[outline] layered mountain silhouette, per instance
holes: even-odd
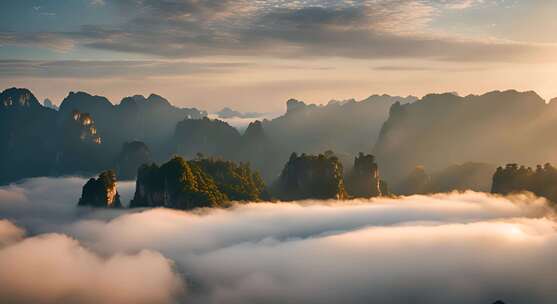
[[[331,101],[325,106],[309,104],[293,99],[287,101],[287,111],[284,115],[272,120],[262,122],[267,133],[284,151],[289,151],[282,157],[285,162],[288,158],[291,152],[295,151],[301,153],[320,153],[321,151],[332,150],[346,163],[350,163],[353,155],[361,151],[371,151],[376,141],[383,123],[388,117],[390,107],[396,103],[403,104],[413,102],[417,98],[410,96],[406,98],[386,95],[373,95],[364,100]]]
[[[154,155],[164,159],[169,151],[167,144],[172,137],[177,123],[185,118],[198,119],[207,116],[206,112],[191,108],[178,108],[171,105],[169,101],[160,96],[153,94],[146,98],[140,95],[123,98],[120,104],[114,105],[107,99],[101,96],[95,96],[82,92],[71,92],[61,103],[59,111],[62,115],[75,110],[89,113],[95,120],[98,127],[98,131],[104,139],[105,146],[113,155],[121,148],[123,143],[134,140],[141,141],[152,147]]]
[[[129,180],[135,178],[139,167],[144,164],[148,164],[153,162],[151,152],[149,148],[145,143],[138,141],[134,141],[130,142],[123,143],[122,149],[116,160],[115,165],[117,175],[120,179]]]
[[[422,165],[432,171],[439,171],[452,164],[458,164],[472,161],[494,164],[499,164],[516,162],[530,164],[556,160],[557,140],[553,135],[557,125],[557,103],[553,102],[546,104],[544,100],[534,92],[519,92],[512,90],[502,92],[497,90],[480,96],[474,95],[462,97],[452,94],[436,94],[428,95],[413,103],[405,104],[396,103],[391,107],[389,117],[383,126],[374,151],[388,181],[399,181],[417,166]]]
[[[104,97],[91,95],[83,92],[71,93],[63,100],[58,111],[49,103],[45,102],[46,106],[41,105],[35,96],[27,89],[10,88],[0,93],[0,183],[6,183],[29,177],[68,174],[79,174],[90,175],[113,166],[116,158],[124,143],[137,139],[142,140],[153,147],[158,157],[165,158],[172,153],[171,141],[177,123],[185,118],[200,118],[205,116],[206,112],[195,109],[179,108],[173,106],[165,99],[157,95],[151,95],[147,98],[140,96],[124,98],[120,104],[114,105]]]
[[[215,157],[229,158],[233,158],[238,147],[242,136],[237,130],[225,122],[220,120],[213,120],[206,117],[202,119],[184,119],[177,124],[173,142],[175,146],[175,151],[179,154],[189,158],[195,157],[199,154]]]
[[[497,165],[508,163],[534,164],[556,161],[557,140],[552,136],[557,126],[557,107],[554,101],[547,103],[534,92],[496,91],[481,95],[431,94],[420,99],[374,95],[364,100],[331,101],[326,105],[311,105],[292,99],[288,101],[286,114],[271,120],[253,121],[243,133],[224,121],[206,118],[206,112],[193,108],[179,108],[171,105],[169,101],[158,95],[127,97],[114,106],[107,98],[82,92],[71,93],[62,101],[58,111],[51,101],[41,104],[29,90],[12,88],[0,93],[0,183],[4,184],[28,177],[68,174],[95,175],[104,170],[113,169],[125,179],[133,179],[142,163],[161,162],[176,154],[189,159],[211,157],[251,164],[269,185],[279,178],[292,153],[312,155],[331,150],[346,170],[346,174],[354,171],[354,154],[372,152],[375,157],[365,171],[370,182],[381,187],[383,180],[390,185],[394,193],[415,193],[472,189],[484,191],[491,189],[490,178]],[[373,174],[372,163],[381,166],[381,180]]]
[[[225,122],[217,119],[210,119],[205,117],[201,119],[186,119],[178,123],[173,140],[174,150],[176,154],[189,158],[210,157],[217,157],[251,164],[254,168],[260,172],[264,178],[269,181],[273,180],[280,170],[282,165],[276,158],[280,155],[278,149],[272,140],[268,136],[264,129],[263,124],[259,121],[251,122],[243,135],[236,129]]]

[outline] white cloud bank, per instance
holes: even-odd
[[[26,238],[11,224],[12,241],[0,249],[0,299],[32,301],[39,299],[60,299],[60,293],[71,297],[74,302],[109,301],[113,303],[136,303],[139,297],[147,303],[187,302],[192,303],[424,303],[490,304],[501,298],[507,303],[554,303],[557,295],[554,283],[557,278],[557,270],[552,266],[557,254],[557,231],[552,212],[543,200],[526,194],[507,198],[472,192],[346,202],[310,201],[295,203],[258,203],[238,206],[227,210],[203,210],[194,213],[160,209],[115,213],[88,211],[73,219],[44,216],[51,224],[34,226],[35,221],[19,221],[20,213],[12,211],[12,221],[28,224],[39,235]],[[0,215],[4,214],[8,200],[15,198],[13,186],[0,189]],[[41,180],[52,184],[43,190],[51,195],[52,187],[66,187],[67,179]],[[35,208],[44,208],[53,202],[36,194]],[[59,202],[74,206],[77,197],[58,197]],[[35,180],[17,186],[25,192]],[[4,228],[6,222],[0,222],[0,237]],[[29,203],[23,199],[10,205]],[[52,230],[67,234],[47,234]],[[62,274],[48,275],[58,269]]]
[[[142,251],[133,255],[120,254],[107,258],[102,258],[83,247],[76,241],[64,235],[54,234],[47,234],[28,238],[17,243],[0,249],[0,302],[7,303],[169,303],[182,291],[183,285],[180,277],[173,271],[172,263],[156,252]]]

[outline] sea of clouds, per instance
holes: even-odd
[[[557,231],[553,212],[545,200],[527,194],[504,197],[472,192],[348,201],[308,201],[289,203],[254,203],[238,205],[228,209],[207,209],[188,212],[164,209],[98,210],[75,207],[85,179],[72,178],[37,178],[0,188],[0,303],[368,303],[399,304],[413,303],[490,304],[500,299],[508,304],[531,303],[555,303],[557,270],[553,265],[557,255]],[[134,191],[134,183],[118,183],[123,202],[128,202]]]

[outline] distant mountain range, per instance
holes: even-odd
[[[196,109],[178,108],[173,106],[165,99],[157,95],[152,95],[148,97],[136,96],[124,98],[118,105],[113,105],[105,97],[95,96],[82,92],[71,92],[62,102],[58,110],[48,102],[43,107],[29,90],[13,88],[3,91],[0,96],[0,184],[28,177],[67,174],[85,174],[96,173],[100,170],[114,166],[113,162],[125,142],[137,140],[143,141],[151,146],[157,156],[166,157],[172,152],[166,147],[173,136],[177,123],[184,119],[196,119],[204,117],[208,113]]]
[[[334,151],[345,165],[351,164],[353,156],[360,152],[370,152],[373,148],[382,125],[389,115],[389,110],[393,104],[398,103],[403,104],[415,102],[417,98],[411,96],[407,97],[401,97],[385,95],[373,95],[363,100],[332,101],[325,105],[317,105],[309,104],[293,99],[287,100],[287,113],[275,119],[262,121],[265,131],[281,150],[281,162],[286,161],[291,152],[306,153],[318,153],[328,150]]]
[[[438,171],[452,164],[458,164],[470,161],[497,164],[501,164],[517,162],[531,165],[551,161],[557,161],[557,139],[554,135],[557,130],[557,103],[553,102],[546,103],[536,92],[519,92],[511,90],[503,92],[496,91],[485,94],[460,97],[453,94],[436,94],[428,95],[415,102],[405,104],[397,103],[392,106],[388,120],[384,123],[374,151],[386,177],[393,181],[408,174],[418,165],[422,165],[432,171]]]
[[[104,97],[98,96],[93,96],[83,92],[71,92],[61,103],[59,111],[63,117],[75,109],[90,114],[95,120],[106,147],[112,153],[116,153],[121,147],[124,142],[135,140],[145,142],[154,151],[155,155],[164,154],[167,142],[172,138],[177,123],[184,119],[198,119],[206,116],[207,112],[192,108],[178,108],[170,104],[168,100],[158,95],[152,94],[146,98],[140,95],[123,98],[119,104],[114,105]]]
[[[287,101],[287,111],[281,116],[251,123],[243,134],[224,121],[207,118],[207,112],[193,108],[178,108],[159,95],[126,97],[116,106],[104,97],[73,91],[62,101],[58,111],[51,101],[41,105],[29,90],[12,88],[0,93],[0,183],[8,183],[26,177],[68,174],[96,175],[102,170],[114,168],[121,171],[123,178],[133,178],[134,168],[144,161],[163,162],[176,153],[190,159],[203,155],[250,163],[269,184],[276,180],[292,152],[317,154],[332,150],[349,173],[353,165],[353,156],[361,152],[375,154],[383,180],[402,192],[413,191],[415,183],[410,177],[430,178],[414,170],[418,166],[434,175],[427,189],[460,189],[469,184],[478,189],[488,189],[489,172],[498,165],[513,162],[531,164],[557,160],[557,140],[552,136],[557,128],[557,109],[555,101],[547,103],[534,92],[500,91],[462,97],[455,94],[431,94],[422,98],[375,95],[363,100],[332,101],[325,105],[313,105],[292,99]],[[255,113],[241,113],[225,108],[219,115],[247,117]],[[482,164],[454,167],[471,162]]]

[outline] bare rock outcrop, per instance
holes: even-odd
[[[115,171],[110,170],[102,172],[96,179],[92,178],[83,186],[82,195],[78,203],[78,206],[85,206],[103,208],[118,208],[122,207],[120,200],[120,196],[117,190]]]

